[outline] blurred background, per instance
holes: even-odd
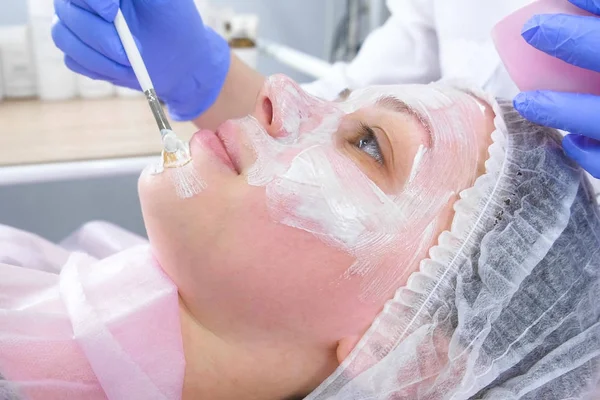
[[[58,241],[87,221],[100,219],[109,221],[140,234],[145,235],[137,194],[137,178],[141,169],[161,150],[150,113],[142,94],[74,75],[62,63],[62,55],[53,45],[49,32],[53,17],[52,0],[1,0],[0,5],[0,124],[8,134],[0,138],[0,223],[37,233],[53,241]],[[299,82],[309,82],[324,74],[332,63],[352,60],[368,33],[382,24],[388,16],[384,0],[196,0],[197,5],[205,22],[228,39],[230,46],[244,61],[266,75],[283,72]],[[107,116],[125,119],[118,130],[107,124]],[[176,125],[176,132],[193,133],[192,125]]]

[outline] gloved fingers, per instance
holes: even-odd
[[[133,72],[129,78],[124,81],[116,79],[88,69],[80,64],[72,58],[68,56],[64,56],[64,61],[65,65],[72,71],[79,74],[89,77],[93,79],[107,81],[119,86],[127,87],[133,89],[141,90],[140,86],[134,78]],[[133,86],[131,85],[133,82]]]
[[[113,22],[117,13],[119,6],[119,0],[60,0],[63,2],[69,2],[81,8],[93,13],[97,14],[105,20],[109,22]]]
[[[576,134],[568,134],[563,140],[563,148],[568,156],[579,164],[594,177],[600,179],[600,141]]]
[[[131,68],[115,62],[94,50],[78,39],[65,25],[59,21],[52,27],[52,37],[56,46],[74,61],[85,68],[86,70],[93,71],[97,74],[110,77],[117,80],[123,80],[129,78],[133,73]]]
[[[595,17],[578,16],[559,14],[534,15],[522,28],[522,37],[532,46],[550,55],[573,65],[600,72],[600,52],[598,52],[598,43],[600,43],[600,20]]]
[[[569,0],[571,3],[578,7],[594,14],[596,14],[600,15],[600,0]]]
[[[84,67],[68,55],[64,55],[64,61],[65,65],[72,71],[81,75],[87,76],[92,79],[101,80],[109,80],[105,76],[97,72],[88,69]]]
[[[117,63],[128,66],[130,65],[129,61],[126,54],[113,23],[109,23],[98,16],[77,6],[66,0],[55,0],[55,10],[58,17],[62,24],[80,41],[84,43],[91,48]]]
[[[555,91],[531,91],[519,93],[515,98],[513,103],[518,112],[527,119],[537,124],[580,134],[600,140],[600,97],[588,94],[553,92]]]

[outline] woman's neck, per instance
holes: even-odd
[[[312,390],[335,369],[335,350],[332,357],[321,349],[314,349],[297,345],[287,346],[251,344],[224,340],[198,323],[180,298],[180,310],[183,344],[186,363],[183,392],[183,400],[205,398],[220,400],[238,399],[253,400],[272,400],[292,398],[297,395],[304,395]]]

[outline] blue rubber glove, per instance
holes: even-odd
[[[532,91],[518,94],[514,100],[514,105],[521,115],[532,122],[570,132],[563,140],[563,147],[567,155],[578,163],[594,177],[600,178],[600,96],[586,94],[564,93],[549,91]],[[573,65],[600,72],[600,18],[594,17],[559,15],[538,15],[529,20],[523,28],[522,35],[528,43],[536,48]],[[568,0],[573,4],[590,12],[600,15],[600,0]]]
[[[196,118],[215,102],[223,86],[230,65],[230,51],[226,41],[209,28],[205,27],[193,0],[120,0],[120,6],[126,20],[136,40],[158,95],[167,105],[172,118],[176,120],[190,120]],[[113,24],[119,5],[119,0],[54,0],[55,11],[59,21],[53,26],[52,35],[55,45],[65,53],[65,63],[71,70],[95,79],[106,80],[117,85],[141,90]]]

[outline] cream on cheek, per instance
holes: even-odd
[[[250,141],[256,155],[256,161],[247,174],[249,184],[266,187],[268,208],[272,218],[281,223],[310,232],[326,243],[351,255],[355,261],[339,279],[345,279],[357,275],[362,277],[361,296],[364,301],[378,301],[400,286],[429,248],[438,233],[439,220],[449,200],[473,181],[477,170],[479,149],[473,138],[477,131],[476,122],[482,112],[474,98],[456,89],[444,86],[406,86],[373,88],[354,93],[344,104],[324,103],[305,94],[290,80],[274,76],[270,82],[270,98],[275,100],[282,128],[281,137],[272,138],[251,116],[239,122]],[[343,116],[368,105],[374,105],[383,95],[392,96],[403,101],[418,115],[422,117],[429,130],[423,134],[423,144],[416,153],[410,178],[396,195],[387,195],[376,185],[351,161],[336,148],[333,137]]]

